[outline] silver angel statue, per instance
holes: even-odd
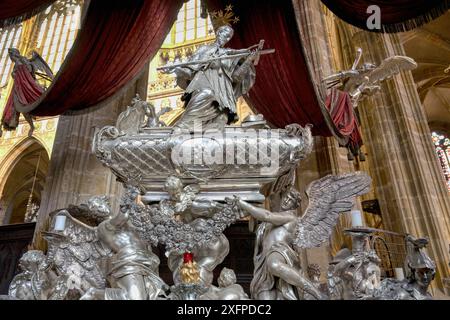
[[[135,229],[129,221],[129,216],[128,207],[122,206],[116,215],[112,215],[107,219],[99,224],[96,230],[99,241],[113,252],[108,262],[108,266],[106,270],[106,277],[110,287],[103,289],[92,288],[81,298],[85,300],[155,300],[159,296],[164,294],[165,284],[159,276],[159,258],[152,252],[150,247],[141,239]],[[131,195],[127,193],[123,197],[135,197],[135,195]],[[128,188],[127,190],[137,192],[135,189]]]
[[[255,67],[260,55],[267,52],[261,51],[263,42],[250,48],[237,50],[223,47],[231,40],[234,32],[231,26],[225,25],[218,28],[216,35],[216,41],[212,44],[201,46],[190,58],[187,62],[174,65],[168,65],[159,69],[166,73],[174,72],[177,78],[177,84],[186,91],[182,98],[185,103],[185,112],[174,126],[178,128],[193,130],[195,120],[207,128],[222,128],[227,124],[237,121],[237,113],[236,102],[239,97],[249,92],[255,81]]]
[[[395,56],[389,57],[382,61],[378,66],[371,63],[364,63],[362,66],[358,67],[362,56],[362,49],[358,47],[357,56],[351,69],[339,72],[323,79],[327,86],[327,88],[337,88],[342,91],[349,93],[352,101],[353,107],[357,107],[359,101],[366,96],[369,96],[381,89],[379,83],[403,71],[415,69],[417,67],[417,63],[412,58],[405,56]]]
[[[52,270],[56,273],[57,279],[54,281],[55,291],[52,295],[51,299],[59,300],[70,299],[78,299],[83,295],[91,288],[103,289],[106,285],[103,266],[112,252],[100,242],[97,235],[96,228],[96,224],[110,215],[109,206],[105,197],[93,197],[87,201],[87,205],[75,206],[71,206],[66,209],[55,211],[49,215],[52,221],[50,230],[42,233],[43,237],[48,241],[48,249],[46,261],[47,269]]]
[[[379,289],[375,295],[378,299],[389,300],[432,300],[432,297],[428,290],[431,283],[434,278],[436,271],[436,267],[435,263],[427,254],[424,250],[428,243],[428,239],[422,238],[417,239],[410,235],[408,235],[406,239],[408,253],[406,258],[405,265],[407,272],[407,279],[402,281],[391,279],[387,279],[383,280]]]
[[[326,297],[302,272],[296,248],[309,248],[319,246],[329,238],[340,213],[351,209],[354,203],[355,197],[369,192],[371,178],[364,173],[359,172],[340,176],[328,176],[314,182],[308,187],[309,205],[302,217],[298,217],[297,212],[301,199],[299,192],[292,188],[282,196],[280,212],[271,212],[262,208],[256,207],[242,200],[238,202],[240,207],[256,219],[263,222],[257,228],[254,261],[255,269],[251,287],[252,297],[256,299],[281,299],[294,300],[303,298],[303,292],[307,293],[316,299],[326,299]]]

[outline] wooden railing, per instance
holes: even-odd
[[[23,224],[17,224],[0,226],[0,295],[4,295],[8,293],[8,287],[15,274],[18,272],[17,268],[18,262],[23,253],[26,251],[28,246],[32,241],[36,223],[25,223]]]

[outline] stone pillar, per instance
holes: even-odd
[[[97,106],[86,110],[74,112],[70,111],[60,117],[57,130],[48,174],[43,192],[43,198],[40,206],[34,241],[34,247],[45,248],[45,242],[40,235],[40,231],[45,230],[47,226],[48,214],[57,209],[64,208],[71,204],[78,205],[95,195],[106,195],[110,196],[113,211],[118,208],[118,203],[122,189],[121,185],[117,183],[115,177],[108,168],[104,167],[92,152],[92,143],[95,133],[104,126],[114,125],[118,116],[130,103],[132,98],[138,93],[142,97],[146,97],[148,74],[147,70],[116,97]]]
[[[297,23],[302,41],[305,55],[311,74],[312,80],[316,86],[317,93],[321,100],[325,102],[326,92],[325,88],[320,86],[322,78],[332,73],[335,69],[332,52],[330,44],[324,11],[320,0],[293,0],[294,9],[296,13]],[[314,142],[314,149],[310,157],[301,163],[298,172],[298,187],[300,191],[304,191],[308,184],[313,181],[329,174],[341,174],[355,171],[355,167],[353,162],[348,161],[347,156],[347,149],[339,147],[337,140],[333,138],[315,137]],[[343,230],[351,225],[350,221],[346,215],[342,215],[335,230],[331,240],[329,246],[325,245],[320,248],[307,250],[307,252],[302,254],[303,258],[302,261],[307,261],[306,264],[316,263],[321,266],[323,277],[331,256],[339,250],[342,245],[351,246],[351,240],[343,234]],[[303,203],[302,210],[306,209],[307,203]]]
[[[382,83],[382,92],[366,100],[358,107],[363,131],[368,152],[368,156],[376,186],[376,193],[380,204],[384,226],[390,230],[422,237],[430,237],[428,252],[437,265],[435,285],[442,289],[443,285],[442,279],[449,276],[449,270],[447,264],[449,260],[448,246],[450,242],[450,200],[432,143],[430,129],[411,72],[404,72]],[[397,34],[380,34],[358,31],[353,34],[354,45],[362,47],[364,54],[364,62],[372,62],[377,64],[387,57],[406,54]]]

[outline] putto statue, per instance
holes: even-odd
[[[232,204],[223,204],[205,199],[196,199],[198,191],[193,185],[184,187],[181,180],[174,176],[169,176],[163,188],[169,194],[169,199],[163,199],[157,204],[133,214],[132,218],[134,225],[138,227],[143,238],[154,244],[161,243],[166,246],[168,257],[168,265],[173,274],[175,284],[182,283],[181,269],[184,262],[184,257],[187,252],[192,253],[199,271],[200,284],[209,287],[213,280],[213,271],[223,260],[229,252],[229,241],[222,233],[224,229],[240,217]]]
[[[363,99],[365,96],[369,96],[381,89],[379,83],[403,71],[412,70],[417,68],[417,64],[412,58],[405,56],[394,56],[384,59],[379,66],[369,63],[364,63],[362,66],[358,67],[362,56],[362,49],[358,47],[357,56],[350,70],[341,71],[335,74],[329,76],[323,79],[328,88],[337,88],[340,90],[349,94],[354,108],[357,107],[359,101]]]
[[[400,281],[389,279],[383,280],[379,289],[376,293],[376,297],[379,299],[388,300],[431,300],[433,299],[431,295],[428,291],[430,285],[436,273],[436,267],[435,263],[427,254],[424,250],[428,243],[428,239],[424,238],[417,238],[417,239],[410,235],[406,237],[408,255],[407,255],[405,263],[407,274],[406,280]]]
[[[45,89],[38,81],[38,77],[50,81],[53,79],[53,73],[47,64],[37,52],[33,51],[31,59],[22,56],[18,50],[14,48],[8,49],[9,56],[14,64],[12,75],[14,82],[12,90],[4,109],[2,119],[2,127],[7,130],[14,130],[18,127],[20,113],[17,111],[17,107],[28,105],[34,102],[44,93]],[[32,136],[34,130],[34,126],[32,116],[27,113],[22,114],[31,127],[27,135]],[[0,127],[0,136],[2,135],[2,131]]]
[[[139,236],[129,221],[128,207],[122,206],[116,215],[111,216],[97,226],[97,232],[99,240],[108,248],[112,251],[112,256],[109,261],[106,273],[108,282],[111,287],[103,290],[93,289],[89,290],[83,299],[118,300],[156,300],[166,286],[162,279],[159,276],[159,259]],[[133,197],[133,195],[125,194],[124,197]],[[129,193],[135,191],[135,189],[128,189]]]
[[[166,285],[159,276],[159,258],[152,252],[150,247],[139,237],[134,228],[129,222],[129,207],[122,207],[117,214],[112,214],[108,200],[105,196],[96,196],[88,200],[87,204],[56,211],[50,214],[50,230],[42,234],[48,242],[48,251],[46,256],[40,251],[29,251],[22,258],[21,264],[23,273],[16,277],[11,286],[9,294],[12,298],[23,299],[66,300],[154,300],[165,294]],[[123,197],[130,197],[128,193]]]
[[[236,283],[237,279],[235,274],[233,270],[227,268],[223,268],[217,280],[219,287],[211,286],[208,292],[201,296],[199,300],[248,300],[249,298],[240,285]]]
[[[254,261],[255,269],[251,287],[252,299],[272,299],[294,300],[302,298],[304,291],[316,299],[326,299],[325,295],[308,279],[302,273],[300,263],[295,247],[310,248],[319,246],[328,239],[340,213],[352,209],[355,197],[365,194],[369,191],[371,180],[366,174],[359,172],[340,176],[327,176],[312,183],[308,188],[309,204],[303,216],[298,217],[297,210],[300,204],[301,198],[299,192],[292,188],[285,193],[281,200],[281,212],[271,212],[262,208],[254,206],[242,200],[238,201],[239,207],[261,222],[256,233],[256,239]]]
[[[330,290],[330,297],[334,300],[368,300],[373,299],[375,291],[380,287],[380,276],[381,272],[379,266],[381,261],[374,250],[369,247],[369,237],[371,233],[370,229],[360,228],[357,229],[351,229],[347,230],[352,236],[352,251],[350,255],[348,249],[341,253],[341,260],[333,266],[332,273],[330,276],[331,283]]]
[[[42,251],[36,250],[30,250],[22,256],[19,262],[19,268],[22,272],[14,277],[10,285],[8,294],[10,298],[21,300],[40,300],[47,299],[51,290],[51,282],[53,275],[47,273],[45,263],[46,257]]]
[[[146,101],[142,100],[138,93],[132,100],[130,105],[132,106],[128,106],[126,110],[120,114],[115,125],[121,134],[128,134],[126,135],[136,134],[142,132],[144,128],[151,128],[162,127],[166,124],[159,120],[162,115],[170,110],[170,108],[164,108],[159,111],[161,112],[156,112],[155,107],[150,103]]]
[[[237,113],[236,102],[239,97],[249,92],[255,81],[255,67],[261,54],[275,52],[271,50],[262,50],[264,41],[249,48],[237,50],[223,47],[232,39],[234,31],[230,25],[223,25],[216,30],[216,41],[212,44],[201,46],[190,58],[187,62],[164,66],[158,69],[166,73],[175,73],[177,80],[177,84],[186,91],[182,98],[185,103],[185,111],[181,117],[174,125],[177,128],[192,130],[196,120],[202,125],[204,129],[211,128],[223,129],[224,125],[237,121]]]

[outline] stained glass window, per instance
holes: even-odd
[[[40,27],[37,45],[37,49],[41,50],[42,56],[50,66],[54,73],[58,71],[66,55],[74,42],[76,30],[79,26],[81,9],[79,0],[73,0],[69,1],[59,1],[45,11],[45,18]]]
[[[8,48],[17,48],[20,38],[22,30],[22,25],[14,25],[4,29],[0,29],[0,87],[6,86],[9,76],[12,70],[12,62],[8,54]]]
[[[441,165],[442,171],[446,180],[447,188],[450,193],[450,140],[448,136],[444,134],[436,132],[432,132],[432,140]]]

